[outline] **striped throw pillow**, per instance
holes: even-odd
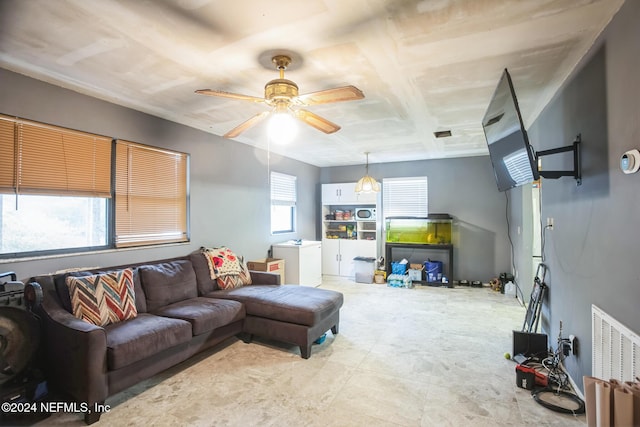
[[[133,269],[125,269],[112,272],[87,276],[75,277],[69,275],[66,279],[66,283],[69,289],[73,313],[75,317],[99,326],[104,326],[137,317],[137,310],[135,304],[135,294],[133,282]]]

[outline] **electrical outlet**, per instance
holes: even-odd
[[[569,342],[570,354],[575,355],[577,355],[577,346],[576,348],[577,342],[576,338],[574,335],[570,335],[569,338]]]
[[[577,349],[576,345],[577,343],[576,339],[574,335],[571,335],[567,338],[560,338],[558,343],[559,347],[559,351],[566,357],[573,355],[577,355]]]
[[[549,229],[553,229],[554,225],[554,218],[550,217],[547,217],[547,228]]]

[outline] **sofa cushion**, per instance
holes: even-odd
[[[57,274],[54,279],[56,291],[64,309],[73,314],[73,309],[71,303],[71,299],[68,285],[66,279],[71,276],[76,277],[89,276],[94,274],[88,271],[79,271],[75,272],[61,274]]]
[[[197,297],[197,290],[196,277],[191,262],[187,260],[179,260],[170,262],[139,266],[141,282],[146,296],[147,309],[150,313],[161,307],[180,301],[192,298]]]
[[[99,326],[104,326],[137,317],[137,310],[135,304],[135,298],[133,280],[133,272],[130,268],[108,273],[98,274],[79,277],[67,276],[66,281],[69,288],[72,310],[75,317]]]
[[[197,287],[199,295],[204,295],[210,292],[218,289],[217,281],[211,277],[209,266],[209,264],[204,253],[200,250],[189,254],[189,259],[191,260],[193,268],[196,274]]]
[[[181,319],[190,322],[192,326],[192,332],[194,336],[211,331],[215,329],[229,324],[242,319],[245,317],[245,310],[243,305],[239,302],[231,300],[225,300],[201,297],[177,302],[161,308],[153,313],[161,316]]]
[[[332,313],[340,309],[343,304],[343,294],[335,291],[295,285],[259,285],[255,286],[248,286],[227,290],[220,290],[209,293],[208,297],[234,300],[244,303],[247,316],[257,316],[290,323],[312,326]]]
[[[161,317],[146,313],[142,313],[135,318],[122,322],[105,326],[107,346],[107,362],[109,370],[115,370],[154,355],[164,350],[189,341],[192,337],[191,326],[189,322],[179,319]]]

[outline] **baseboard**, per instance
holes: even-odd
[[[572,377],[570,376],[563,363],[561,361],[560,366],[560,367],[564,374],[566,375],[574,393],[584,401],[585,401],[585,398],[581,390],[574,381]]]

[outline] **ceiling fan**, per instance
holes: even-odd
[[[339,130],[340,126],[308,110],[292,107],[307,106],[363,99],[364,93],[352,85],[298,95],[298,86],[292,81],[284,78],[284,71],[291,63],[291,57],[287,55],[274,55],[271,60],[280,74],[279,78],[269,81],[265,86],[265,94],[263,98],[209,89],[202,89],[194,91],[199,94],[243,100],[265,104],[273,108],[269,111],[262,112],[250,118],[224,134],[224,138],[233,138],[262,121],[271,114],[286,113],[290,114],[307,124],[327,134],[333,133]]]

